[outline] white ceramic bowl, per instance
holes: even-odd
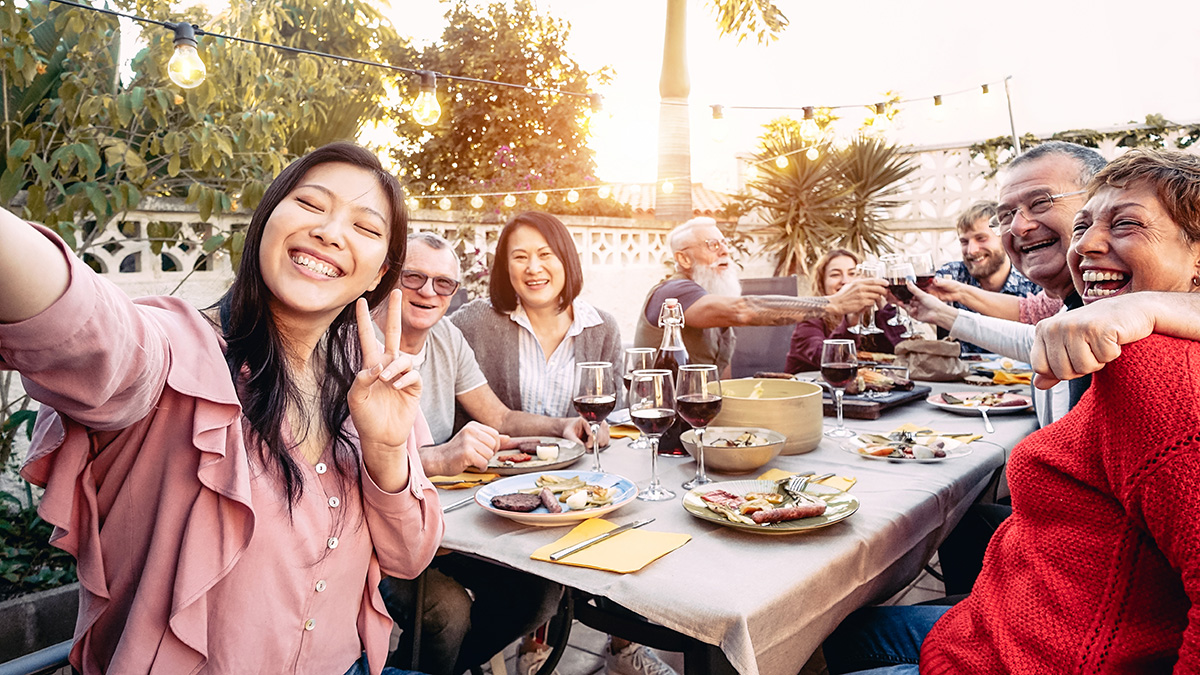
[[[779,455],[784,446],[786,439],[781,433],[762,428],[711,426],[704,432],[706,469],[727,474],[738,474],[751,472],[765,465]],[[711,444],[721,439],[735,440],[746,431],[767,440],[764,444],[746,447],[715,447]],[[695,430],[688,430],[681,435],[682,445],[695,458],[697,451]]]
[[[713,421],[712,425],[766,428],[778,432],[786,437],[781,455],[793,455],[809,452],[816,448],[822,437],[823,408],[821,386],[811,383],[792,380],[746,378],[721,381],[723,400],[721,411]]]

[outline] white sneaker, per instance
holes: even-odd
[[[611,649],[611,639],[605,650],[605,656],[606,668],[608,675],[677,675],[675,671],[658,657],[652,650],[643,645],[632,643],[614,654]]]
[[[553,649],[547,648],[531,651],[518,653],[516,667],[518,675],[535,675],[549,658]],[[552,675],[559,675],[556,668]]]

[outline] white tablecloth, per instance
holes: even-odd
[[[617,524],[650,516],[657,519],[648,529],[692,534],[692,541],[638,572],[625,575],[530,560],[532,551],[561,537],[567,527],[544,528],[524,526],[472,506],[448,514],[444,547],[487,558],[609,599],[667,627],[719,647],[739,674],[795,675],[834,627],[854,609],[886,598],[914,579],[936,548],[986,486],[994,471],[1003,465],[1012,446],[1037,428],[1033,413],[991,416],[997,433],[985,435],[968,456],[931,464],[883,462],[850,455],[833,439],[825,439],[813,453],[780,457],[756,472],[742,476],[711,475],[715,480],[751,478],[771,467],[792,471],[834,472],[859,479],[851,491],[862,502],[859,511],[845,521],[823,529],[790,536],[762,536],[697,520],[683,509],[680,498],[660,503],[637,501],[607,516]],[[890,431],[906,421],[949,432],[984,431],[979,417],[954,415],[918,401],[887,413],[875,421],[847,420],[847,425],[857,431]],[[601,457],[605,471],[626,476],[643,488],[649,481],[650,453],[629,449],[627,441],[616,441]],[[659,471],[665,485],[682,495],[679,485],[696,471],[691,459],[659,459]],[[444,504],[471,494],[462,490],[442,494]],[[935,391],[970,389],[959,385],[935,385]],[[591,459],[588,455],[572,468],[588,469]]]

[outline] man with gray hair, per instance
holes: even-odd
[[[669,298],[677,298],[684,311],[683,337],[691,362],[717,365],[722,377],[728,377],[735,344],[733,326],[786,325],[817,316],[841,316],[862,311],[883,298],[886,293],[886,283],[878,279],[854,279],[830,297],[803,298],[772,295],[742,296],[738,270],[730,258],[728,242],[711,217],[691,219],[672,230],[667,239],[676,263],[676,273],[650,290],[638,318],[634,342],[636,346],[657,347],[661,344],[662,332],[658,320],[662,305]]]

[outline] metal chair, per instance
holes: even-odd
[[[752,377],[756,372],[783,372],[795,324],[779,326],[742,326],[734,328],[737,341],[731,364],[732,378]],[[742,295],[776,295],[797,296],[797,278],[793,276],[742,279]]]

